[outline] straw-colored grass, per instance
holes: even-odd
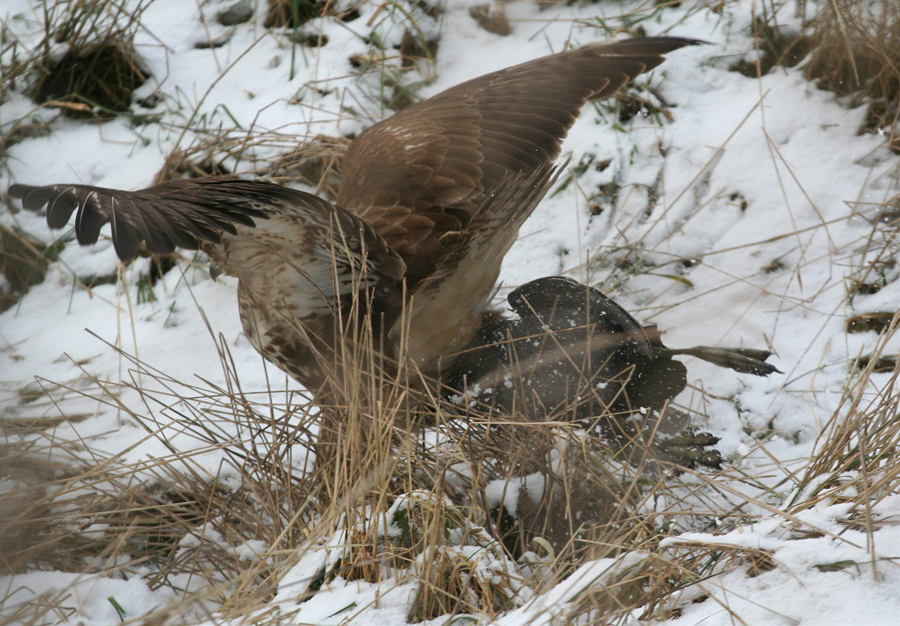
[[[894,2],[874,2],[870,0],[832,0],[824,5],[812,25],[812,37],[815,45],[809,61],[805,66],[805,74],[821,88],[830,90],[842,95],[853,95],[865,98],[868,109],[867,119],[860,132],[875,132],[887,134],[889,149],[900,155],[900,5]]]
[[[226,386],[178,380],[127,354],[131,382],[92,381],[92,385],[49,385],[33,394],[47,404],[63,393],[86,393],[141,427],[168,451],[167,456],[128,463],[119,455],[101,458],[88,441],[58,439],[53,427],[84,416],[4,419],[0,425],[9,444],[0,454],[5,484],[0,521],[0,575],[40,569],[107,575],[140,574],[153,589],[170,589],[174,601],[132,623],[198,623],[215,612],[218,620],[253,615],[255,624],[275,624],[291,615],[267,610],[288,570],[308,558],[310,577],[291,592],[299,604],[322,592],[336,579],[415,587],[408,615],[410,622],[462,614],[502,615],[595,561],[609,558],[610,570],[573,592],[561,621],[611,624],[676,616],[684,602],[703,601],[702,582],[733,569],[754,577],[780,565],[768,551],[721,544],[680,541],[683,530],[698,530],[717,536],[754,522],[763,510],[798,532],[819,532],[796,515],[820,503],[850,503],[845,523],[872,533],[880,523],[872,507],[900,490],[897,359],[889,376],[874,373],[892,357],[887,348],[898,327],[897,315],[880,322],[880,343],[848,369],[841,405],[833,412],[810,460],[800,470],[778,469],[795,482],[785,506],[772,506],[759,478],[729,467],[719,472],[694,471],[657,459],[652,419],[628,442],[597,437],[588,424],[570,422],[564,410],[542,423],[443,404],[436,384],[402,365],[388,376],[373,357],[365,334],[339,347],[346,367],[325,403],[286,389],[244,390],[224,344],[219,344]],[[327,197],[335,196],[346,139],[320,136],[298,148],[294,137],[272,133],[208,131],[193,126],[194,143],[171,154],[159,178],[240,171],[303,182]],[[889,284],[897,245],[896,198],[880,206],[853,207],[873,225],[847,296]],[[639,273],[662,270],[677,283],[680,260],[653,254],[661,242],[647,235],[593,257],[590,268],[615,288]],[[0,609],[0,623],[37,623],[63,613],[66,590]],[[632,96],[636,112],[666,117],[664,104],[649,90]],[[380,73],[378,106],[395,104],[396,85],[387,70]],[[822,23],[843,37],[848,28],[825,11]],[[188,434],[195,447],[182,451],[171,439]],[[890,73],[885,69],[865,80],[877,82]],[[879,47],[880,59],[900,48]],[[216,468],[207,463],[211,453],[221,460]]]
[[[737,567],[752,575],[776,566],[767,552],[720,545],[671,542],[684,529],[728,531],[753,519],[726,504],[737,483],[753,484],[753,477],[688,473],[656,480],[636,465],[614,461],[615,450],[574,423],[536,424],[471,413],[465,421],[432,409],[428,428],[421,426],[421,404],[414,416],[390,395],[408,387],[389,383],[372,403],[356,390],[350,402],[321,409],[303,397],[272,390],[262,394],[245,394],[234,372],[228,389],[184,384],[133,359],[136,403],[120,404],[108,383],[96,382],[106,399],[170,449],[170,456],[129,465],[116,458],[46,465],[45,458],[81,457],[78,444],[46,440],[30,432],[31,447],[6,456],[5,474],[21,484],[4,498],[3,563],[5,573],[35,569],[93,572],[108,576],[141,568],[150,587],[170,587],[182,600],[162,612],[203,614],[210,611],[233,617],[265,608],[283,574],[303,557],[322,552],[321,569],[297,595],[302,602],[335,577],[386,584],[416,583],[409,619],[414,622],[449,614],[500,614],[516,607],[589,561],[616,558],[622,565],[605,585],[586,587],[568,607],[568,620],[580,617],[615,623],[640,609],[645,617],[665,618],[692,585]],[[796,513],[821,501],[854,503],[849,517],[863,528],[873,528],[872,506],[900,488],[897,373],[872,394],[871,368],[852,375],[843,406],[835,413],[784,514],[785,523],[796,523]],[[54,598],[44,598],[3,617],[36,620],[54,606]],[[174,432],[190,433],[204,444],[184,453],[167,442]],[[222,453],[223,464],[212,471],[197,457],[214,449]],[[879,343],[882,349],[899,324],[896,316]],[[185,575],[193,579],[190,597],[180,595]],[[247,545],[259,546],[257,556],[247,559]],[[40,459],[42,473],[31,471]]]

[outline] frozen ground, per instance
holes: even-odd
[[[887,266],[883,290],[848,299],[848,287],[881,249],[870,244],[879,206],[898,194],[898,161],[878,134],[858,134],[865,111],[809,84],[798,69],[777,68],[758,81],[728,70],[736,60],[754,57],[750,28],[755,2],[722,3],[719,13],[688,1],[641,23],[648,33],[686,36],[711,42],[675,52],[644,81],[658,89],[672,118],[661,125],[640,116],[619,127],[613,114],[587,107],[564,146],[574,165],[589,157],[607,168],[589,167],[561,192],[547,198],[525,225],[502,270],[504,290],[540,276],[564,273],[604,288],[641,319],[659,324],[669,345],[770,346],[782,374],[759,379],[691,360],[690,386],[678,400],[696,411],[698,425],[722,438],[718,448],[738,469],[757,476],[766,508],[750,507],[763,521],[720,536],[682,534],[672,545],[701,540],[771,550],[778,567],[754,576],[735,570],[684,594],[676,624],[896,624],[899,614],[900,498],[887,498],[874,512],[883,523],[872,534],[842,526],[846,506],[824,503],[796,521],[777,513],[796,486],[790,474],[803,470],[840,399],[855,357],[873,351],[876,333],[847,334],[845,320],[860,313],[898,310],[900,290],[896,266]],[[212,50],[193,47],[228,31],[211,19],[225,4],[156,0],[143,15],[135,44],[153,78],[138,91],[143,97],[159,89],[163,124],[132,126],[126,118],[100,123],[67,120],[13,92],[0,107],[0,125],[31,115],[49,123],[52,133],[10,147],[0,190],[15,182],[34,184],[68,182],[123,188],[147,187],[171,150],[192,140],[180,130],[195,110],[207,126],[273,131],[304,137],[353,134],[384,115],[377,101],[378,76],[359,80],[347,59],[371,50],[364,39],[375,28],[388,47],[400,41],[406,17],[369,1],[356,21],[315,20],[307,27],[330,38],[325,47],[292,49],[286,38],[263,29],[260,16],[236,29],[226,45]],[[135,283],[147,260],[121,269],[123,281],[87,290],[76,285],[76,277],[117,272],[112,244],[104,240],[90,250],[68,245],[42,282],[0,318],[0,418],[57,416],[61,410],[85,418],[57,426],[54,438],[84,441],[98,453],[136,461],[166,454],[158,440],[96,398],[93,380],[131,380],[130,365],[111,345],[180,380],[226,382],[215,342],[220,334],[231,352],[244,390],[291,387],[274,367],[266,365],[241,334],[232,279],[211,280],[201,266],[172,271],[154,288],[155,302],[138,302]],[[540,9],[534,1],[505,4],[513,33],[506,38],[482,31],[469,15],[470,0],[451,0],[438,21],[419,16],[422,28],[441,36],[432,82],[420,90],[423,98],[476,75],[607,36],[600,22],[638,8],[636,3],[586,3]],[[171,590],[152,590],[136,575],[125,581],[49,571],[0,579],[0,594],[6,607],[72,584],[64,623],[98,626],[120,622],[108,598],[113,596],[131,618],[169,601]],[[289,575],[276,598],[298,623],[402,624],[412,589],[336,581],[304,605],[293,606],[290,581]],[[497,620],[497,624],[555,623],[579,588],[598,584],[624,562],[590,563],[556,588]],[[25,0],[3,0],[3,11],[20,40],[35,46],[42,36],[41,5]],[[49,241],[60,234],[48,232],[42,217],[3,208],[0,220]],[[642,262],[663,266],[634,276],[616,268],[625,245],[643,241]],[[617,184],[617,197],[592,216],[586,200],[600,185]],[[55,385],[69,388],[27,403],[20,391]],[[173,426],[170,439],[180,450],[201,445]],[[792,2],[779,13],[779,23],[798,26]],[[791,534],[803,523],[822,532],[804,539]],[[895,336],[886,353],[897,354],[900,342]],[[122,390],[122,402],[137,402],[131,391]],[[703,593],[715,600],[690,602]],[[872,378],[880,386],[892,374]]]

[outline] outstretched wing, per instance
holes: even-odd
[[[665,53],[698,42],[674,37],[657,37],[597,44],[543,58],[472,79],[401,111],[364,131],[351,143],[345,157],[338,204],[364,218],[407,263],[410,286],[430,273],[442,234],[466,228],[475,212],[508,176],[533,171],[558,157],[561,143],[586,101],[609,97],[638,75],[661,64]]]
[[[96,243],[102,226],[110,222],[112,239],[118,256],[124,261],[135,259],[143,242],[152,253],[167,254],[178,248],[203,249],[219,269],[242,280],[242,287],[302,318],[313,312],[332,311],[359,286],[361,277],[383,298],[400,303],[400,284],[405,268],[402,260],[367,224],[354,215],[315,196],[268,182],[215,177],[200,179],[176,179],[140,191],[126,191],[79,185],[55,185],[40,187],[15,184],[8,189],[11,196],[22,199],[24,208],[36,211],[47,204],[47,221],[51,228],[63,228],[75,212],[75,232],[80,245]]]
[[[254,226],[253,218],[266,215],[257,206],[256,197],[262,203],[282,190],[273,184],[257,185],[235,180],[216,179],[212,182],[182,179],[169,181],[147,189],[133,192],[82,185],[62,185],[34,186],[15,184],[9,188],[10,196],[22,199],[24,208],[36,211],[47,205],[47,222],[51,229],[64,228],[76,212],[75,228],[78,241],[82,246],[97,243],[101,227],[107,223],[111,223],[112,237],[118,257],[127,262],[137,257],[139,244],[145,242],[150,251],[159,254],[170,254],[177,248],[198,249],[201,242],[220,243],[222,233],[236,235],[236,224]]]

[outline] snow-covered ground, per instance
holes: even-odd
[[[213,19],[226,4],[155,0],[143,14],[134,44],[151,77],[137,96],[159,92],[162,123],[134,125],[125,117],[102,123],[69,120],[13,91],[0,107],[0,125],[26,117],[48,122],[51,133],[10,146],[0,185],[69,182],[132,189],[149,186],[169,153],[194,139],[181,130],[192,115],[207,127],[279,132],[302,141],[318,134],[350,136],[388,113],[378,105],[379,76],[360,79],[348,59],[371,52],[367,38],[374,29],[389,51],[400,42],[410,10],[427,36],[440,36],[432,80],[419,92],[423,98],[471,77],[608,36],[604,25],[619,26],[618,16],[642,8],[646,33],[680,35],[710,42],[673,52],[662,66],[639,81],[658,90],[672,119],[661,124],[641,115],[620,126],[612,113],[588,105],[563,146],[575,165],[589,158],[594,162],[560,193],[549,195],[530,218],[503,264],[501,293],[531,279],[563,273],[606,289],[640,319],[659,324],[669,346],[710,345],[769,347],[782,374],[760,379],[690,360],[690,386],[677,400],[698,412],[697,425],[721,438],[717,447],[741,472],[760,476],[758,494],[770,508],[749,507],[762,521],[722,535],[687,534],[671,540],[670,550],[697,540],[771,551],[777,566],[753,577],[741,569],[709,580],[685,596],[673,624],[892,624],[899,620],[900,497],[887,498],[872,512],[880,522],[871,534],[841,525],[848,508],[826,502],[791,520],[778,513],[819,442],[818,436],[840,403],[854,358],[870,353],[878,340],[875,332],[847,334],[845,320],[860,313],[899,310],[898,266],[885,266],[884,289],[848,298],[848,288],[882,249],[873,227],[880,206],[900,192],[900,163],[879,134],[859,133],[866,111],[806,82],[800,68],[776,68],[758,81],[728,70],[737,60],[756,58],[750,28],[757,3],[743,0],[706,8],[692,1],[662,11],[628,2],[553,4],[543,9],[534,1],[503,3],[513,31],[506,38],[481,29],[468,11],[482,0],[450,0],[436,20],[402,2],[363,3],[357,20],[317,19],[304,28],[329,38],[322,48],[293,48],[285,35],[262,28],[262,2],[253,21],[235,28],[225,46],[199,50],[195,44],[232,32]],[[122,281],[86,289],[76,284],[79,277],[116,273],[118,264],[109,240],[88,249],[68,244],[41,282],[0,318],[0,419],[54,417],[63,412],[85,417],[56,427],[54,438],[83,441],[100,456],[122,455],[123,462],[165,456],[163,444],[98,397],[94,381],[131,381],[131,365],[112,345],[179,380],[225,384],[216,342],[220,334],[230,351],[244,391],[291,387],[282,374],[262,360],[241,333],[232,279],[211,280],[202,266],[171,270],[153,289],[155,300],[139,302],[135,283],[150,263],[145,258],[122,270]],[[71,586],[64,623],[98,626],[120,622],[110,596],[133,618],[170,600],[171,589],[151,590],[139,576],[115,579],[58,572],[35,572],[0,579],[0,597],[7,608],[49,590]],[[396,624],[404,622],[412,588],[337,582],[293,610],[292,623]],[[620,559],[589,563],[556,588],[498,619],[497,624],[564,623],[567,603],[586,585],[601,585],[610,572],[643,558],[631,552]],[[8,27],[25,46],[37,45],[43,33],[41,4],[28,0],[1,0]],[[39,215],[1,209],[0,221],[50,241],[54,238]],[[639,263],[657,268],[635,275],[616,267],[634,243],[642,241]],[[607,183],[616,183],[618,195],[592,216],[587,199]],[[169,440],[181,451],[201,443],[175,429]],[[779,24],[800,28],[790,1],[778,13]],[[35,400],[20,392],[54,384],[65,386]],[[790,536],[803,523],[822,532],[802,539]],[[290,579],[290,574],[274,601],[290,604]],[[121,389],[122,403],[139,402],[133,391]],[[892,373],[875,374],[873,384],[885,385]],[[894,337],[885,353],[897,355],[900,338]]]

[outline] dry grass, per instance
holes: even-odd
[[[755,54],[753,60],[743,59],[733,64],[731,70],[756,79],[778,68],[794,67],[802,62],[804,75],[820,88],[832,91],[842,96],[850,96],[853,107],[865,103],[868,109],[866,121],[859,132],[882,133],[887,135],[889,148],[895,153],[900,153],[900,141],[897,128],[900,121],[900,8],[896,3],[871,0],[833,0],[822,4],[814,18],[804,23],[802,29],[787,27],[779,23],[779,2],[761,3],[752,25],[752,34],[755,44]]]
[[[471,411],[463,419],[445,412],[439,402],[410,391],[409,371],[386,380],[383,368],[365,361],[365,342],[345,344],[345,361],[360,364],[332,387],[331,406],[319,406],[300,396],[271,388],[265,393],[244,393],[223,346],[221,354],[229,385],[221,389],[177,381],[131,357],[131,383],[121,386],[95,380],[96,394],[169,450],[168,456],[135,463],[83,454],[82,444],[53,439],[53,429],[13,436],[40,448],[11,456],[5,474],[18,486],[6,494],[6,506],[16,514],[4,521],[4,567],[8,574],[33,568],[116,576],[140,572],[151,588],[168,587],[180,600],[162,611],[199,615],[210,609],[231,617],[262,609],[273,598],[282,575],[301,559],[321,552],[322,560],[304,588],[293,590],[302,601],[337,577],[387,585],[412,583],[417,588],[408,618],[415,622],[448,614],[501,613],[522,605],[529,597],[588,560],[614,556],[630,545],[647,549],[675,529],[705,526],[690,508],[695,488],[658,480],[644,471],[645,453],[631,449],[633,464],[617,460],[617,449],[572,423],[534,424]],[[16,607],[15,620],[38,622],[60,599],[43,597]],[[26,469],[42,456],[69,457],[64,474],[31,475]],[[663,496],[677,505],[661,510],[653,503]],[[531,567],[536,546],[548,556]],[[192,437],[191,452],[174,437]],[[189,597],[182,592],[186,576],[192,580]],[[219,466],[209,467],[210,453],[219,455]],[[247,546],[255,546],[256,554],[248,559]],[[161,615],[144,616],[145,624]]]
[[[793,502],[792,512],[812,507],[819,502],[852,502],[854,506],[853,516],[862,516],[871,532],[871,509],[889,495],[896,494],[900,483],[900,390],[897,386],[900,370],[895,358],[889,378],[877,382],[873,379],[878,361],[889,354],[887,346],[900,327],[900,313],[896,313],[879,334],[879,341],[871,353],[863,357],[866,363],[862,368],[852,368],[853,374],[841,398],[841,407],[826,425],[822,435],[818,453],[808,466],[799,484],[800,488]],[[837,415],[846,415],[845,419],[838,419]]]
[[[511,34],[512,30],[503,5],[501,2],[494,4],[484,4],[471,6],[469,9],[469,14],[481,28],[490,33],[502,36],[507,36]]]
[[[47,477],[23,488],[4,504],[15,513],[4,520],[4,567],[8,571],[27,567],[89,572],[110,576],[142,566],[148,584],[180,591],[184,574],[192,576],[194,593],[141,622],[191,611],[236,617],[264,607],[274,594],[280,577],[300,558],[322,551],[322,566],[306,588],[294,590],[300,602],[336,577],[390,584],[413,580],[417,587],[408,618],[413,622],[449,614],[501,614],[596,558],[614,558],[621,565],[604,583],[585,586],[567,607],[566,618],[618,623],[640,608],[643,618],[663,619],[678,612],[673,603],[691,586],[736,567],[753,576],[776,566],[765,551],[718,545],[679,544],[664,540],[679,528],[703,527],[704,511],[697,506],[696,492],[735,477],[704,478],[691,486],[610,479],[608,459],[584,454],[585,437],[563,426],[550,438],[546,426],[528,426],[566,450],[565,470],[540,467],[537,474],[560,485],[545,491],[550,505],[537,514],[519,495],[519,525],[531,525],[531,545],[551,556],[531,572],[525,565],[534,554],[516,556],[502,535],[503,512],[490,508],[483,489],[488,475],[505,476],[511,490],[522,484],[504,460],[430,451],[416,433],[402,428],[397,434],[418,446],[370,448],[371,438],[344,442],[344,452],[354,454],[341,468],[319,464],[311,471],[298,471],[300,455],[319,449],[309,431],[316,423],[308,405],[300,404],[272,416],[275,406],[243,395],[213,395],[209,389],[191,389],[190,397],[143,391],[146,399],[181,407],[181,424],[225,454],[218,476],[239,476],[238,486],[210,475],[191,454],[175,452],[150,466],[127,466],[110,459],[78,471],[67,464],[68,477]],[[804,476],[803,484],[817,486],[798,492],[787,516],[822,501],[854,503],[848,522],[872,529],[871,506],[900,488],[896,444],[898,433],[896,374],[880,395],[831,430]],[[605,510],[555,551],[553,534],[602,499],[599,482],[619,505]],[[62,599],[44,598],[3,617],[35,623]],[[143,371],[145,386],[177,385],[156,372]],[[260,554],[248,560],[238,552],[250,540],[259,540]],[[670,507],[641,512],[653,498],[672,497]],[[37,456],[47,468],[44,454],[33,451],[13,458],[21,467]],[[335,472],[341,484],[322,490],[322,474]],[[722,532],[748,521],[735,510]],[[225,436],[226,426],[238,426],[242,436]],[[349,470],[368,464],[369,470],[352,477]],[[471,423],[455,425],[457,430],[478,431]],[[485,473],[480,482],[472,479],[479,469]],[[166,440],[164,430],[152,435]],[[602,469],[585,465],[600,461]]]
[[[301,143],[297,142],[296,135],[276,132],[247,132],[216,130],[196,133],[191,144],[184,148],[178,148],[167,156],[164,166],[155,176],[155,182],[184,177],[195,178],[218,175],[229,175],[239,171],[244,175],[306,185],[315,189],[316,194],[333,200],[336,196],[340,178],[341,162],[349,142],[348,138],[319,135]]]
[[[142,67],[132,43],[141,15],[152,0],[134,6],[109,0],[99,0],[91,2],[49,4],[45,6],[42,22],[44,31],[42,42],[23,58],[16,54],[16,49],[9,50],[5,63],[2,89],[13,89],[22,81],[28,84],[26,91],[37,103],[46,107],[59,109],[63,114],[74,117],[112,117],[130,109],[133,91],[147,80],[150,75]],[[59,56],[54,49],[60,44],[65,44],[65,54]],[[9,45],[16,46],[14,38]]]
[[[805,70],[806,75],[820,87],[843,95],[860,94],[869,102],[867,119],[861,131],[887,133],[889,149],[900,155],[900,60],[900,5],[893,2],[874,2],[870,0],[834,0],[825,4],[813,24],[812,29],[815,46]]]
[[[30,448],[6,455],[5,475],[20,485],[5,497],[3,565],[6,572],[47,569],[115,576],[140,573],[152,588],[169,587],[178,599],[139,622],[182,616],[181,623],[192,623],[213,611],[226,619],[266,609],[286,572],[302,559],[321,554],[303,587],[290,592],[302,603],[336,579],[416,587],[408,617],[412,623],[445,615],[504,614],[596,559],[613,559],[602,584],[581,584],[566,607],[565,619],[622,624],[638,609],[646,620],[678,615],[678,603],[694,597],[696,584],[736,568],[753,577],[777,566],[768,552],[719,544],[678,543],[675,537],[686,528],[721,534],[755,519],[743,510],[748,504],[778,511],[752,497],[732,509],[728,497],[755,485],[755,479],[737,473],[668,475],[666,480],[653,479],[641,466],[642,454],[632,464],[615,461],[616,450],[572,423],[523,423],[472,412],[462,420],[432,408],[423,427],[422,404],[403,401],[408,382],[383,381],[360,392],[347,383],[345,402],[321,409],[301,396],[273,388],[261,394],[244,392],[223,348],[223,365],[230,373],[227,388],[185,384],[132,358],[131,403],[117,400],[123,390],[98,381],[102,395],[171,451],[168,456],[129,465],[116,458],[86,460],[80,445],[29,434]],[[842,406],[835,414],[783,517],[796,526],[796,513],[821,501],[854,503],[847,521],[870,529],[877,526],[871,507],[900,489],[897,372],[873,394],[871,369],[853,377]],[[37,623],[63,602],[62,594],[15,605],[2,616],[10,623]],[[188,434],[195,438],[194,451],[185,452],[171,438]],[[882,334],[881,350],[898,328],[897,316]],[[219,466],[209,468],[208,453],[219,453]],[[192,594],[183,594],[185,577],[190,577]]]
[[[24,420],[4,423],[3,475],[12,487],[3,496],[6,515],[0,522],[0,574],[49,569],[106,576],[141,575],[152,588],[169,588],[176,600],[134,623],[196,623],[216,612],[218,620],[253,615],[257,623],[274,624],[290,614],[265,613],[286,574],[303,559],[311,559],[310,576],[289,591],[301,604],[338,579],[415,587],[407,619],[414,622],[449,615],[499,615],[518,607],[592,561],[610,558],[610,569],[574,590],[561,621],[615,624],[634,618],[663,620],[679,614],[679,602],[703,600],[697,584],[735,568],[754,576],[778,566],[769,552],[719,544],[679,543],[676,535],[689,529],[717,535],[757,520],[753,511],[764,510],[801,529],[795,514],[825,501],[852,504],[847,522],[872,533],[879,523],[872,507],[900,489],[897,365],[889,377],[873,375],[899,325],[896,317],[879,319],[880,342],[855,368],[849,367],[843,396],[783,511],[770,505],[759,479],[732,469],[714,474],[684,471],[653,459],[642,436],[624,447],[592,435],[589,428],[565,420],[529,423],[472,409],[462,416],[440,403],[433,384],[404,369],[387,379],[360,340],[343,345],[344,361],[359,367],[331,383],[335,393],[327,407],[274,385],[260,392],[244,391],[225,346],[220,347],[226,386],[179,381],[129,355],[131,383],[97,382],[89,393],[145,429],[148,438],[168,449],[168,455],[131,464],[118,455],[102,459],[82,441],[61,441],[53,432],[56,421]],[[193,144],[172,154],[158,177],[244,172],[305,182],[327,197],[335,196],[346,139],[321,136],[297,149],[293,135],[198,131]],[[872,216],[872,236],[853,276],[854,285],[886,286],[896,245],[896,208],[889,202],[876,207],[857,207],[859,215]],[[593,263],[619,286],[638,273],[662,270],[687,260],[654,261],[650,241],[624,244]],[[0,623],[40,623],[61,613],[67,590],[0,608]],[[666,114],[664,104],[649,90],[635,112]],[[382,72],[389,98],[397,92]],[[192,437],[188,451],[175,438]],[[616,115],[629,114],[623,100]]]

